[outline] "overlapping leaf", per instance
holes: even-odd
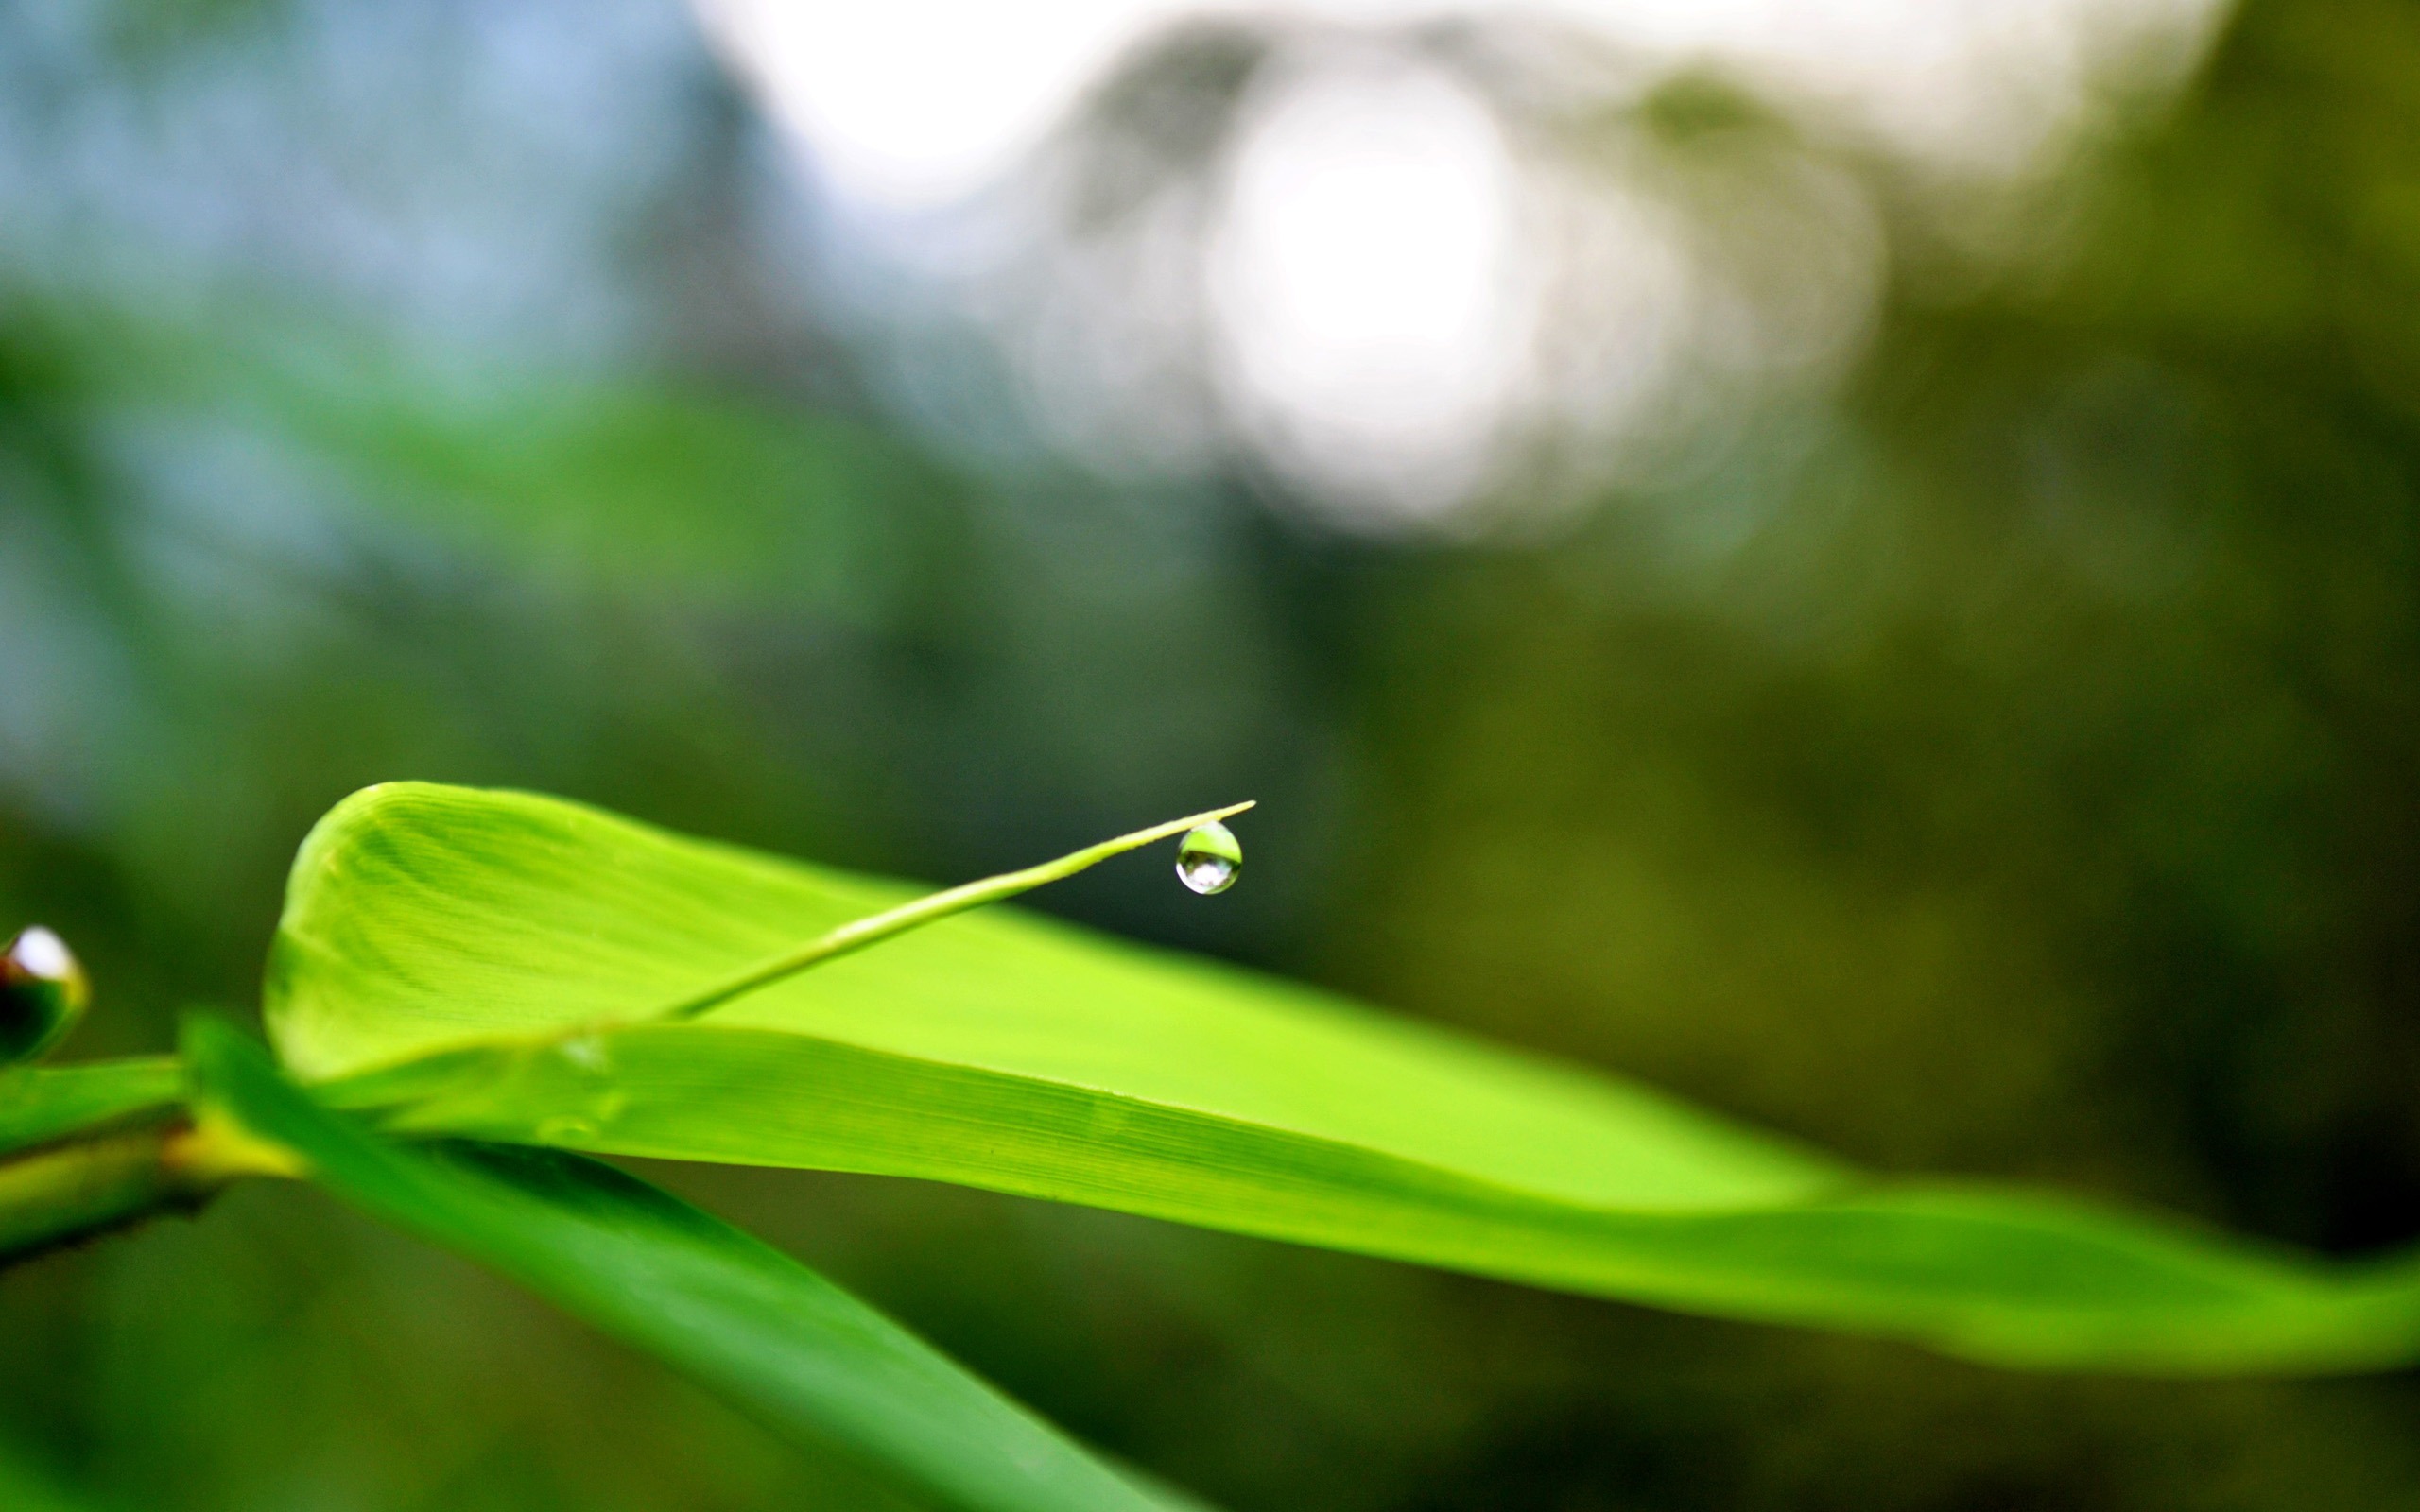
[[[280,1075],[260,1049],[224,1026],[202,1020],[189,1028],[186,1044],[206,1106],[230,1117],[248,1134],[299,1155],[319,1182],[376,1217],[494,1267],[611,1334],[665,1359],[785,1434],[845,1452],[925,1498],[971,1512],[1170,1512],[1175,1505],[1115,1471],[872,1309],[781,1253],[613,1167],[562,1152],[487,1147],[399,1148],[329,1111]]]
[[[526,795],[396,783],[354,796],[324,820],[299,856],[272,963],[268,1021],[287,1064],[402,1129],[652,1156],[878,1172],[945,1179],[1708,1313],[1863,1330],[2006,1364],[2174,1372],[2357,1368],[2420,1358],[2420,1278],[2410,1262],[2352,1272],[2053,1195],[1972,1184],[1883,1182],[1633,1088],[1424,1030],[1293,986],[999,910],[955,919],[766,988],[689,1024],[628,1022],[782,948],[909,895],[899,887],[673,836],[575,805]]]

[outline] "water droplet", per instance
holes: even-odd
[[[629,1095],[614,1083],[611,1049],[604,1036],[586,1032],[556,1043],[542,1062],[532,1062],[532,1069],[540,1072],[527,1096],[550,1104],[556,1110],[537,1119],[532,1134],[541,1143],[592,1147],[628,1107]]]
[[[66,1036],[85,1011],[90,996],[89,984],[81,967],[58,935],[39,925],[26,928],[0,954],[0,1064],[29,1060],[45,1054]]]
[[[609,1069],[609,1057],[605,1045],[596,1035],[583,1035],[565,1041],[560,1046],[560,1052],[566,1060],[583,1073],[602,1073]]]
[[[1183,884],[1198,894],[1208,895],[1221,892],[1233,885],[1242,865],[1241,847],[1233,833],[1221,823],[1215,821],[1194,828],[1181,840],[1175,869]]]

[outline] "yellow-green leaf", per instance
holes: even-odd
[[[2013,1365],[2187,1373],[2360,1368],[2420,1358],[2420,1280],[2410,1263],[2351,1271],[2057,1195],[1978,1184],[1887,1182],[1628,1085],[1422,1028],[1303,988],[999,909],[960,917],[767,987],[689,1023],[631,1022],[800,941],[912,896],[913,889],[682,838],[579,806],[528,795],[393,783],[354,796],[324,819],[299,855],[269,974],[268,1023],[289,1067],[402,1129],[675,1158],[874,1172],[943,1179],[1706,1313],[1859,1330]]]

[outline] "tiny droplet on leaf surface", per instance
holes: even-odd
[[[567,1143],[576,1145],[598,1138],[601,1131],[596,1121],[574,1114],[550,1115],[539,1121],[532,1131],[535,1139],[543,1143]]]
[[[1194,828],[1181,840],[1175,869],[1183,884],[1197,894],[1208,895],[1223,891],[1234,884],[1243,861],[1239,843],[1224,824],[1215,821]]]
[[[24,929],[0,954],[0,1065],[33,1059],[46,1053],[67,1035],[83,1014],[90,998],[89,984],[81,967],[58,935],[39,925]]]

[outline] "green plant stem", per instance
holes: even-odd
[[[1028,868],[974,881],[845,924],[800,947],[749,968],[699,993],[649,1016],[649,1022],[692,1020],[748,993],[829,959],[859,950],[951,915],[1009,898],[1075,874],[1113,856],[1251,809],[1255,803],[1247,801],[1167,822],[1108,840]]]
[[[135,1222],[163,1211],[196,1209],[236,1177],[248,1175],[298,1176],[300,1170],[283,1151],[260,1143],[222,1122],[206,1119],[104,1135],[52,1147],[0,1165],[0,1263],[8,1263]]]
[[[150,1129],[60,1146],[0,1167],[0,1255],[13,1259],[132,1221],[163,1207],[200,1198],[167,1155],[172,1135],[164,1129]]]

